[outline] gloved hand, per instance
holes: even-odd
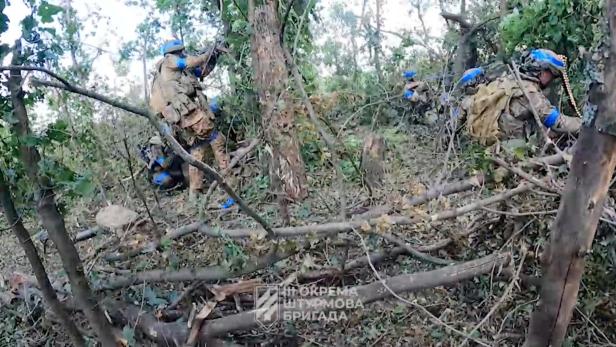
[[[226,203],[221,204],[219,207],[223,209],[227,209],[234,205],[235,203],[235,202],[233,198],[229,198],[224,202]]]

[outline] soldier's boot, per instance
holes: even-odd
[[[573,117],[569,116],[561,115],[558,120],[556,124],[552,129],[557,132],[562,133],[578,134],[580,130],[582,125],[582,119],[578,117]]]
[[[203,183],[204,173],[194,166],[190,165],[188,169],[189,183],[189,201],[193,202],[197,200],[203,188]],[[191,156],[193,156],[196,160],[203,161],[205,157],[206,149],[204,145],[193,147],[190,151]]]

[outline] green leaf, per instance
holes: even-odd
[[[53,16],[57,14],[63,10],[62,7],[50,4],[45,1],[43,1],[40,6],[38,10],[38,14],[41,18],[41,22],[44,23],[49,23],[53,22]]]
[[[88,178],[83,177],[78,179],[74,186],[74,191],[78,194],[82,196],[91,196],[91,194],[95,191],[96,187],[94,183]]]
[[[124,325],[122,332],[122,336],[126,341],[129,347],[130,346],[136,346],[135,334],[135,330],[128,325],[126,325],[125,327]]]
[[[68,126],[67,122],[63,120],[59,120],[51,125],[47,130],[47,138],[51,141],[55,141],[61,144],[66,142],[70,138],[70,134],[67,130]]]

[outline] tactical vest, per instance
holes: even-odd
[[[154,77],[152,82],[150,104],[151,109],[157,113],[161,113],[166,120],[173,124],[177,123],[181,121],[181,127],[187,127],[199,120],[188,119],[191,114],[197,109],[207,109],[207,100],[205,96],[202,92],[202,87],[197,78],[191,74],[187,69],[179,70],[167,68],[164,60],[172,58],[168,55],[156,64]]]
[[[501,133],[499,121],[504,114],[509,121],[515,121],[509,114],[509,106],[513,97],[523,97],[524,94],[517,84],[516,80],[508,76],[497,79],[486,85],[481,85],[472,99],[472,104],[468,110],[467,129],[469,134],[483,145],[490,145],[499,140]],[[523,79],[522,84],[528,90],[534,90],[538,88],[535,83]]]

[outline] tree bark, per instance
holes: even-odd
[[[532,315],[525,346],[560,346],[564,342],[567,327],[571,319],[585,265],[585,255],[591,250],[592,244],[616,162],[616,137],[602,132],[604,125],[613,127],[616,122],[616,91],[613,87],[616,82],[616,9],[616,0],[610,0],[606,2],[611,35],[611,49],[609,61],[606,65],[604,90],[599,92],[603,101],[599,107],[598,114],[591,124],[583,128],[573,157],[571,170],[551,236],[551,241],[544,258],[546,261],[539,304]]]
[[[55,201],[55,195],[51,187],[51,182],[45,177],[41,176],[38,170],[40,155],[36,149],[21,142],[20,147],[20,156],[29,178],[36,189],[35,196],[39,218],[57,249],[70,282],[72,291],[78,304],[88,319],[103,346],[115,346],[116,342],[111,326],[102,312],[85,276],[82,263],[78,253],[66,230],[63,218],[58,211]],[[18,137],[23,140],[29,138],[32,134],[29,124],[28,116],[24,101],[24,93],[22,89],[22,79],[20,71],[11,71],[8,86],[15,116],[18,120],[13,129]],[[18,39],[13,54],[13,64],[18,65],[20,58],[21,47]]]
[[[255,1],[251,0],[249,4],[249,17],[253,31],[252,38],[252,62],[255,74],[254,78],[255,86],[258,92],[261,109],[262,124],[270,153],[269,171],[272,191],[279,193],[284,192],[284,198],[293,201],[302,200],[307,196],[306,177],[303,159],[300,154],[300,146],[296,133],[295,126],[294,101],[288,89],[289,84],[283,49],[280,40],[280,25],[277,13],[276,0],[260,0],[256,6]]]
[[[9,190],[2,172],[0,172],[0,201],[7,221],[18,240],[27,257],[45,301],[63,325],[74,346],[85,346],[85,342],[77,327],[70,318],[64,307],[59,300],[53,287],[47,275],[47,272],[29,233],[24,226],[21,219],[16,210]]]
[[[379,82],[379,83],[383,83],[384,81],[381,64],[380,57],[382,49],[381,42],[381,26],[382,18],[381,14],[382,0],[376,0],[376,27],[374,53],[374,62]]]
[[[370,187],[382,187],[385,173],[384,165],[385,163],[385,154],[386,146],[383,137],[372,133],[367,136],[363,147],[361,161],[361,167],[365,180]]]

